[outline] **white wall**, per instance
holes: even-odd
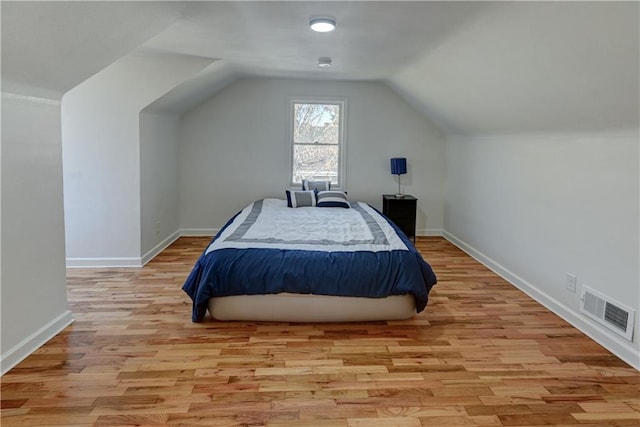
[[[253,200],[265,197],[285,198],[284,191],[288,188],[290,163],[289,98],[305,96],[346,97],[348,101],[346,138],[347,142],[346,188],[350,198],[367,202],[381,209],[381,194],[394,194],[397,190],[396,177],[390,174],[389,159],[395,156],[408,157],[408,174],[402,177],[403,191],[418,198],[418,233],[440,233],[443,225],[444,153],[444,138],[438,129],[406,103],[384,84],[364,82],[326,82],[283,79],[249,79],[236,82],[199,107],[184,115],[181,133],[179,180],[181,229],[188,231],[217,229],[223,226],[228,218]]]
[[[632,344],[602,328],[579,313],[580,286],[586,285],[636,310],[636,316],[640,315],[639,227],[639,138],[636,132],[586,135],[531,135],[480,137],[451,137],[447,142],[447,171],[445,217],[445,235],[474,255],[628,362],[640,368],[640,332],[638,319],[635,324],[635,337]],[[574,273],[578,279],[578,293],[566,290],[566,272]]]
[[[176,115],[144,113],[140,113],[140,176],[141,216],[140,220],[141,234],[141,249],[143,254],[143,263],[152,255],[178,237],[179,222],[178,217],[178,149],[180,118]]]
[[[448,133],[475,135],[481,134],[589,132],[637,127],[639,112],[640,70],[639,3],[618,1],[500,1],[496,2],[481,2],[485,8],[464,24],[451,31],[433,47],[391,76],[390,84],[416,107]]]
[[[1,289],[1,350],[2,354],[1,373],[5,372],[72,321],[71,315],[66,306],[66,281],[64,263],[65,252],[62,195],[62,180],[60,110],[60,101],[2,92],[2,182]]]
[[[76,266],[91,265],[95,266],[140,265],[141,261],[140,135],[139,114],[142,109],[187,78],[211,63],[211,60],[179,56],[146,55],[124,57],[66,93],[63,98],[62,113],[62,126],[67,264]]]

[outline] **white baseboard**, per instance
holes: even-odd
[[[416,235],[419,236],[439,236],[439,237],[443,235],[443,230],[441,229],[417,229],[416,231]]]
[[[0,364],[0,375],[3,375],[56,335],[73,322],[74,320],[70,311],[67,310],[46,324],[41,328],[1,355]]]
[[[66,258],[66,268],[102,268],[131,267],[142,267],[142,261],[141,257],[128,257],[124,258]]]
[[[176,231],[164,239],[143,255],[141,261],[142,265],[145,265],[165,249],[178,239],[181,235],[179,231]]]
[[[141,257],[115,258],[66,258],[66,268],[139,268],[146,264],[180,237],[212,237],[220,230],[216,228],[185,228],[176,231],[152,248]]]
[[[559,302],[524,279],[517,275],[452,234],[444,230],[443,237],[465,252],[485,266],[541,304],[551,311],[565,320],[640,372],[640,356],[637,350],[630,344],[611,334],[603,328],[593,323],[584,316]]]
[[[220,229],[218,228],[182,228],[178,231],[181,237],[212,237],[216,235]]]

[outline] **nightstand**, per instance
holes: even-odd
[[[394,195],[383,195],[383,214],[393,221],[408,237],[412,238],[415,244],[417,199],[410,195],[405,195],[401,198]]]

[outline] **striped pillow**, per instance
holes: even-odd
[[[350,208],[346,193],[339,191],[320,191],[317,195],[317,207],[335,207]]]
[[[306,191],[316,190],[319,191],[326,191],[330,190],[331,185],[330,181],[311,181],[304,179],[302,181],[302,189]]]
[[[311,207],[316,206],[317,202],[317,191],[292,191],[286,190],[287,206],[291,208],[306,207]]]

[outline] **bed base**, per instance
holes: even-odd
[[[391,320],[403,320],[411,318],[416,313],[414,297],[410,295],[396,295],[383,298],[349,297],[303,294],[281,293],[268,295],[249,295],[218,297],[210,298],[208,305],[209,311],[213,318],[222,321],[252,321],[285,322],[353,322]]]

